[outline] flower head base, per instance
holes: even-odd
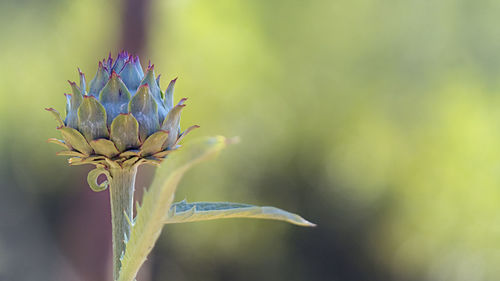
[[[65,119],[63,120],[55,109],[50,108],[46,109],[54,114],[59,124],[57,129],[61,132],[63,140],[49,139],[49,142],[58,144],[66,149],[58,153],[58,155],[72,156],[69,160],[70,165],[93,164],[99,167],[123,167],[137,165],[145,163],[152,164],[159,164],[169,153],[178,148],[179,141],[190,131],[198,126],[192,126],[182,133],[180,129],[180,117],[186,98],[181,99],[174,107],[173,94],[176,79],[172,80],[164,93],[160,88],[159,81],[160,75],[155,79],[154,65],[149,65],[144,73],[138,58],[121,51],[115,60],[110,56],[99,63],[97,72],[87,90],[85,76],[79,69],[80,84],[69,81],[72,90],[72,94],[65,94],[67,102]]]

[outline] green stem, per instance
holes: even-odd
[[[117,281],[121,263],[120,258],[125,249],[125,236],[130,238],[130,225],[126,217],[127,216],[131,221],[133,218],[133,208],[135,179],[137,171],[137,166],[125,168],[111,168],[110,171],[111,178],[109,187],[111,211],[112,225],[113,262],[113,279]]]

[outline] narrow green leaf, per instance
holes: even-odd
[[[68,127],[62,127],[57,129],[60,130],[64,140],[66,144],[70,145],[73,148],[79,151],[85,155],[88,156],[92,154],[93,150],[84,137],[80,132],[72,128]]]
[[[191,126],[183,132],[181,133],[177,139],[174,144],[174,146],[178,145],[183,138],[193,130],[198,128],[201,126],[197,125],[192,125],[194,126]]]
[[[134,225],[131,230],[131,234],[128,241],[124,255],[121,261],[121,268],[118,281],[133,281],[141,265],[143,264],[161,232],[164,222],[165,215],[171,206],[177,186],[184,173],[194,165],[217,154],[222,149],[226,146],[226,139],[223,137],[215,137],[197,141],[186,145],[181,151],[171,154],[169,160],[162,163],[158,169],[150,189],[143,196],[141,207],[137,212]]]
[[[45,110],[46,110],[53,114],[54,117],[58,123],[58,127],[62,127],[66,125],[64,123],[60,116],[59,112],[56,110],[52,108],[45,108]]]
[[[134,148],[139,146],[139,138],[138,140],[139,132],[139,125],[136,119],[130,114],[119,114],[113,121],[110,128],[110,138],[115,144],[119,151],[122,152],[130,148]]]
[[[85,155],[76,151],[70,150],[72,151],[60,151],[56,153],[56,155],[60,156],[64,156],[81,157],[85,157]]]
[[[109,159],[104,156],[91,156],[89,157],[84,157],[86,158],[79,157],[75,157],[68,159],[68,163],[71,165],[81,165],[90,164],[94,165],[99,164],[103,165],[107,163],[106,159]],[[111,161],[109,161],[112,163],[115,163]]]
[[[302,226],[314,226],[316,225],[306,220],[300,216],[280,209],[278,208],[265,206],[263,207],[245,204],[226,202],[203,202],[187,203],[185,200],[172,205],[165,220],[166,224],[211,220],[229,218],[251,218],[264,219],[279,220]]]
[[[82,158],[78,157],[73,157],[68,159],[68,163],[71,165],[77,165],[82,162]]]
[[[68,145],[62,140],[57,139],[53,138],[49,138],[47,141],[47,142],[56,144],[68,150],[71,150],[72,149],[71,146]]]

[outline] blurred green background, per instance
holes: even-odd
[[[231,201],[277,206],[295,212],[320,225],[314,230],[271,221],[233,220],[167,226],[138,281],[183,280],[399,280],[500,280],[500,129],[500,37],[498,1],[373,1],[181,0],[66,1],[4,0],[0,7],[0,280],[111,280],[110,218],[107,193],[92,193],[84,180],[90,167],[68,167],[65,158],[54,156],[58,149],[45,140],[58,135],[53,117],[42,109],[52,106],[64,113],[67,79],[77,80],[77,65],[85,72],[89,81],[95,73],[98,60],[123,48],[139,53],[144,64],[150,59],[162,75],[162,89],[177,75],[176,98],[189,97],[181,126],[202,125],[190,138],[211,135],[241,136],[242,142],[224,151],[217,160],[197,167],[183,179],[176,199]],[[141,168],[137,188],[147,187],[154,169]]]

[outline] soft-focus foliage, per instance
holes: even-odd
[[[228,150],[219,160],[187,174],[176,199],[239,201],[276,205],[313,219],[320,226],[313,230],[262,221],[224,221],[170,226],[151,264],[154,281],[163,276],[178,280],[499,280],[500,181],[497,171],[500,166],[500,45],[497,21],[500,3],[493,1],[313,1],[171,0],[153,2],[148,58],[159,66],[158,71],[172,77],[179,76],[175,92],[190,98],[190,112],[184,115],[181,125],[198,124],[202,127],[192,135],[239,135],[242,143]],[[119,51],[115,37],[119,24],[115,2],[88,1],[24,1],[1,1],[0,104],[1,184],[0,213],[7,214],[0,225],[0,277],[25,276],[19,280],[53,280],[65,274],[87,276],[85,272],[100,265],[82,266],[64,224],[72,206],[84,199],[84,171],[69,168],[53,154],[57,149],[43,142],[53,134],[53,120],[41,108],[48,106],[64,108],[62,96],[67,87],[59,77],[76,80],[74,65],[95,72],[94,58],[108,50]],[[37,270],[25,271],[17,265],[29,263]],[[80,241],[100,239],[82,234]],[[57,258],[48,261],[45,252]]]

